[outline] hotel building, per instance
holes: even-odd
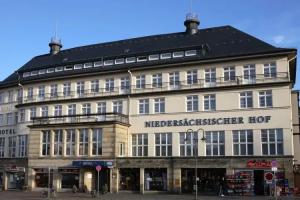
[[[143,192],[152,191],[168,191],[176,193],[192,193],[195,182],[195,168],[197,168],[197,178],[198,191],[216,193],[219,182],[224,176],[228,182],[229,192],[235,194],[268,194],[268,184],[264,178],[265,174],[271,171],[272,164],[277,166],[278,185],[294,186],[293,164],[294,152],[292,106],[292,89],[296,79],[296,49],[278,48],[230,26],[199,29],[199,19],[194,15],[188,15],[184,23],[187,31],[175,33],[150,36],[60,50],[62,45],[59,39],[53,37],[50,43],[50,53],[36,56],[0,83],[0,179],[4,189],[20,188],[25,185],[35,190],[47,187],[49,182],[60,191],[70,189],[74,184],[78,187],[86,186],[88,190],[97,188],[98,178],[95,166],[101,166],[100,177],[100,188],[106,185],[110,192],[117,192],[126,190]]]

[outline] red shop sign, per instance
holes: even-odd
[[[249,160],[247,163],[247,167],[250,168],[270,168],[272,167],[271,162],[272,161],[267,161],[263,160],[261,161],[253,160]]]

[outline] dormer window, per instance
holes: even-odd
[[[41,74],[45,74],[46,73],[46,69],[43,69],[39,70],[38,74],[41,75]]]
[[[53,73],[54,72],[54,68],[48,68],[47,71],[47,73]]]
[[[155,60],[159,60],[159,54],[155,54],[153,55],[149,55],[149,61]]]
[[[114,64],[114,60],[108,60],[104,61],[104,66],[109,66]]]
[[[147,61],[147,56],[141,56],[137,57],[137,62],[143,62]]]
[[[190,51],[185,51],[185,56],[195,56],[197,54],[196,50],[188,50]]]
[[[94,62],[94,67],[98,67],[103,66],[103,61],[98,61]]]
[[[84,68],[89,68],[93,67],[93,63],[84,63]]]
[[[24,79],[25,77],[29,77],[30,76],[30,72],[27,72],[23,73],[23,75]]]
[[[160,58],[163,59],[170,59],[171,57],[171,53],[164,53],[162,54],[161,54]]]
[[[81,64],[75,64],[74,66],[74,70],[81,69],[82,69],[83,65]]]
[[[173,58],[177,58],[182,57],[184,56],[184,52],[182,51],[178,52],[174,52],[173,54]]]
[[[38,75],[38,71],[32,71],[31,73],[31,77],[32,76]]]
[[[63,71],[63,66],[60,66],[55,68],[55,72],[59,72]]]
[[[65,66],[64,69],[65,71],[72,70],[73,70],[73,66],[71,65],[67,65],[69,66]]]
[[[136,62],[136,58],[134,57],[128,57],[130,58],[126,58],[126,63],[132,63]]]
[[[120,58],[122,59],[117,59],[115,60],[115,64],[124,64],[124,58]]]

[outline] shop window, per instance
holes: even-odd
[[[264,129],[262,130],[261,131],[262,150],[262,154],[265,155],[283,155],[283,129]]]
[[[35,184],[37,188],[47,188],[49,186],[49,182],[48,177],[49,179],[49,174],[48,169],[35,169],[36,173],[35,178]],[[50,172],[50,182],[52,185],[53,181],[53,169],[51,169]]]
[[[180,138],[180,156],[191,156],[198,155],[198,139],[197,132],[192,133],[190,132],[183,132],[179,134]]]
[[[61,185],[62,183],[61,187],[64,189],[69,189],[73,188],[74,184],[78,189],[79,187],[79,174],[75,173],[74,174],[72,173],[61,173]]]
[[[145,169],[145,173],[144,178],[145,186],[144,186],[146,191],[166,191],[167,189],[167,169],[165,168],[154,168],[152,169]]]
[[[206,136],[206,155],[209,156],[224,156],[225,154],[225,136],[224,131],[207,131],[209,132],[205,132]]]
[[[148,135],[146,134],[133,134],[132,137],[132,156],[148,156]]]
[[[122,190],[139,191],[140,187],[140,169],[138,168],[120,168],[119,170],[120,174],[119,185],[119,189]]]
[[[172,156],[172,133],[155,133],[155,146],[156,156]]]
[[[234,155],[253,155],[253,131],[251,130],[236,130],[234,131],[233,132],[233,145]]]

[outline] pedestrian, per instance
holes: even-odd
[[[223,198],[224,194],[225,180],[225,179],[223,176],[219,181],[219,196],[222,196]]]

